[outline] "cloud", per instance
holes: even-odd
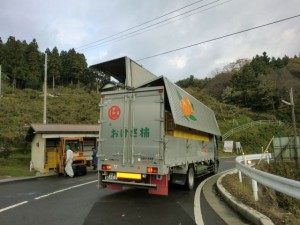
[[[64,46],[68,48],[74,48],[74,46],[78,46],[79,45],[85,41],[89,35],[86,28],[86,24],[80,21],[72,19],[66,19],[68,20],[60,21],[56,21],[52,22],[49,28],[49,32],[52,33],[54,40],[55,43],[59,43],[60,46]]]
[[[109,53],[105,50],[100,50],[102,51],[96,50],[95,51],[95,52],[90,53],[89,57],[88,58],[88,64],[89,66],[100,63],[101,62],[105,61],[106,58],[108,54]]]
[[[181,56],[176,56],[168,60],[168,61],[170,65],[170,66],[174,66],[177,70],[178,69],[182,70],[186,66],[187,62],[186,62],[187,60],[185,55]]]
[[[35,37],[42,51],[55,46],[61,51],[79,47],[91,43],[99,44],[99,40],[109,41],[111,37],[116,38],[118,33],[171,12],[182,7],[195,2],[195,0],[154,0],[150,1],[128,0],[125,5],[124,0],[103,0],[99,1],[89,0],[54,0],[50,1],[36,0],[19,1],[15,0],[1,0],[0,17],[1,37],[4,42],[9,36],[13,36],[17,39],[29,42]],[[258,0],[244,1],[234,0],[230,1],[222,0],[210,6],[215,6],[205,11],[201,10],[197,13],[184,18],[178,17],[174,20],[159,24],[153,28],[137,32],[122,40],[115,40],[99,45],[95,48],[80,50],[79,52],[85,54],[88,64],[90,65],[113,59],[118,57],[127,56],[135,60],[191,45],[260,25],[299,14],[300,0],[294,0],[285,1],[279,0]],[[287,55],[292,57],[300,52],[300,45],[299,38],[300,34],[299,17],[291,20],[206,43],[137,62],[156,75],[165,75],[174,82],[192,75],[198,78],[204,78],[217,69],[221,70],[224,66],[241,58],[250,58],[265,51],[269,56],[280,57]],[[127,32],[136,31],[151,24],[212,2],[208,0],[204,0],[196,4],[142,26],[131,29]]]

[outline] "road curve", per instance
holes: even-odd
[[[99,190],[96,188],[97,184],[97,173],[90,173],[86,176],[71,178],[54,176],[31,179],[15,182],[0,183],[0,225],[12,224],[29,225],[41,224],[45,225],[60,224],[66,225],[115,224],[140,224],[179,224],[184,225],[203,224],[207,225],[214,224],[226,224],[224,219],[217,214],[216,206],[221,206],[222,201],[212,200],[215,195],[213,185],[213,181],[210,179],[203,183],[206,178],[197,179],[194,190],[188,191],[179,186],[171,186],[169,196],[163,196],[149,195],[146,190],[129,188],[122,191]],[[231,163],[226,161],[221,161],[220,171],[232,166]],[[202,223],[196,218],[201,214]]]

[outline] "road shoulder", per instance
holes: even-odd
[[[235,210],[238,212],[254,224],[261,225],[274,225],[274,223],[266,216],[250,207],[246,205],[245,205],[239,201],[233,196],[223,187],[222,182],[222,178],[228,174],[237,173],[236,169],[233,169],[223,174],[219,177],[218,178],[216,184],[218,192],[220,193],[222,197],[227,203],[229,205]]]
[[[238,213],[230,208],[226,202],[221,198],[220,197],[216,189],[215,185],[221,175],[220,174],[216,174],[209,179],[207,181],[203,187],[203,193],[209,204],[214,211],[228,224],[241,224],[241,225],[245,224],[250,224],[249,222]]]

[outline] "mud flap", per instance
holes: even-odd
[[[163,195],[167,196],[168,194],[168,175],[151,175],[150,178],[150,184],[154,184],[157,185],[157,189],[152,189],[148,190],[149,195],[150,194]]]
[[[186,183],[186,176],[187,178],[186,174],[178,174],[174,173],[173,175],[172,173],[171,182],[172,184],[185,185]]]
[[[108,190],[123,190],[122,186],[112,185],[107,185],[106,188]]]
[[[115,185],[103,184],[102,181],[103,178],[100,171],[98,174],[99,179],[98,182],[98,188],[100,189],[104,189],[104,188],[108,190],[123,190],[123,187],[119,185]]]

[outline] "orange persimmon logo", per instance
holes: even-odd
[[[207,146],[204,146],[203,149],[203,153],[205,157],[207,156],[207,152],[208,152]]]
[[[193,115],[194,111],[194,109],[193,105],[190,101],[188,97],[189,96],[186,96],[182,97],[180,93],[177,90],[177,94],[180,101],[180,106],[182,111],[185,118],[189,121],[190,118],[191,120],[195,121],[197,120],[195,116]]]

